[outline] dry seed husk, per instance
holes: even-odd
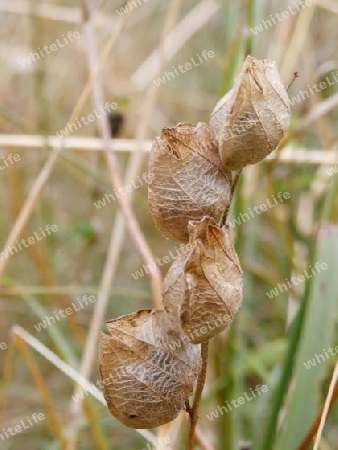
[[[290,112],[288,96],[279,76],[275,63],[268,60],[257,60],[249,55],[245,61],[240,75],[236,79],[233,88],[219,101],[211,115],[210,124],[219,146],[220,157],[226,169],[233,170],[241,169],[247,165],[257,163],[263,159],[277,147],[289,127],[290,119]]]
[[[205,217],[200,221],[191,221],[188,226],[190,238],[189,248],[180,257],[175,260],[164,279],[163,288],[163,301],[165,309],[173,322],[180,323],[182,333],[186,336],[189,341],[197,344],[206,341],[215,336],[228,327],[241,305],[243,284],[243,275],[239,260],[231,241],[229,228],[225,225],[220,229],[212,218]]]
[[[104,381],[104,395],[109,409],[113,416],[127,426],[133,428],[153,428],[173,420],[184,407],[193,390],[193,386],[200,369],[200,351],[198,346],[183,342],[180,335],[170,322],[165,311],[159,310],[140,310],[134,313],[111,320],[106,323],[111,335],[100,334],[100,370],[101,376]]]
[[[218,222],[227,214],[231,199],[231,173],[225,170],[221,163],[218,153],[217,145],[211,134],[210,127],[204,123],[193,124],[189,123],[181,123],[174,127],[162,129],[161,136],[155,139],[151,152],[149,162],[149,172],[153,174],[153,178],[149,185],[148,194],[150,211],[157,227],[165,236],[178,241],[188,242],[189,238],[187,227],[190,220],[197,220],[206,215],[212,217]]]

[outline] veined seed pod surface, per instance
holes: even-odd
[[[110,412],[120,421],[127,426],[133,428],[153,428],[173,420],[184,407],[187,400],[192,393],[194,383],[197,378],[200,368],[200,351],[198,346],[183,342],[181,336],[171,323],[165,311],[161,310],[140,310],[134,313],[111,320],[106,323],[111,336],[101,333],[100,338],[100,371],[104,386],[104,395]]]
[[[240,75],[236,79],[233,88],[219,101],[211,115],[210,124],[219,146],[220,156],[225,167],[229,170],[235,170],[240,169],[247,165],[259,162],[277,147],[289,127],[290,117],[289,99],[274,62],[267,60],[257,60],[249,55],[245,61]]]
[[[210,127],[204,123],[193,124],[189,123],[179,123],[176,127],[162,129],[161,136],[155,139],[150,155],[149,166],[149,172],[153,174],[153,178],[150,182],[148,191],[150,211],[157,227],[165,236],[178,241],[188,242],[189,238],[187,227],[190,220],[197,220],[206,215],[212,217],[218,222],[227,214],[231,199],[231,173],[226,170],[222,166],[218,153],[217,145],[211,134]]]
[[[229,229],[226,225],[219,229],[211,217],[205,217],[199,221],[191,221],[188,226],[190,238],[189,248],[178,258],[173,263],[164,280],[163,289],[163,301],[165,309],[172,321],[180,323],[182,331],[187,337],[189,341],[197,344],[208,340],[227,328],[241,305],[243,284],[243,276],[238,257],[231,241]]]

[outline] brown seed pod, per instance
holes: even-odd
[[[187,400],[192,393],[194,384],[200,369],[200,352],[199,347],[192,344],[182,344],[181,336],[170,322],[165,311],[161,310],[140,310],[134,313],[111,320],[106,324],[112,336],[101,333],[100,338],[100,371],[104,386],[104,395],[110,412],[125,425],[132,428],[153,428],[173,420],[184,407]]]
[[[212,217],[218,222],[226,215],[231,201],[231,173],[225,170],[220,160],[216,143],[211,134],[210,127],[204,123],[193,124],[189,123],[179,123],[176,127],[162,129],[161,136],[155,139],[149,161],[149,172],[153,174],[153,178],[149,185],[148,195],[151,214],[159,230],[166,236],[172,239],[185,242],[189,240],[187,225],[190,220],[197,220],[206,215]]]
[[[288,96],[282,83],[274,62],[267,60],[257,60],[249,55],[244,62],[242,71],[235,81],[234,86],[218,103],[211,115],[210,124],[219,146],[220,156],[226,169],[233,170],[241,169],[247,165],[259,162],[277,147],[289,127],[290,119],[290,112]]]
[[[243,276],[238,257],[231,241],[229,229],[226,225],[219,229],[212,218],[204,217],[200,222],[191,221],[188,226],[190,238],[189,248],[180,257],[176,259],[165,277],[163,287],[163,301],[165,309],[172,321],[180,323],[182,332],[190,342],[197,344],[206,341],[215,336],[229,326],[241,304],[242,298]]]

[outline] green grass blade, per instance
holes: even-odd
[[[280,379],[273,397],[270,416],[268,418],[261,443],[256,448],[263,450],[272,450],[275,438],[279,413],[283,404],[283,401],[291,379],[298,346],[302,330],[312,284],[312,279],[310,279],[308,283],[306,283],[304,294],[299,309],[289,330],[287,351]],[[312,261],[314,258],[308,258]]]
[[[338,290],[337,270],[338,262],[338,227],[324,227],[320,234],[319,243],[318,262],[325,262],[329,268],[315,276],[311,293],[295,367],[294,379],[295,383],[283,422],[283,430],[277,442],[276,450],[292,449],[297,447],[315,419],[316,413],[319,407],[319,386],[333,357],[328,350],[333,343],[334,325],[338,310],[337,294]],[[303,364],[312,359],[315,365],[308,368]]]

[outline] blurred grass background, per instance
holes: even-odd
[[[338,293],[337,269],[338,265],[338,174],[329,175],[327,161],[311,164],[311,151],[337,152],[337,82],[292,106],[292,125],[287,144],[295,150],[307,148],[309,161],[285,163],[276,159],[244,170],[236,190],[230,218],[236,218],[280,192],[290,192],[290,199],[234,228],[235,243],[245,272],[244,304],[231,329],[212,341],[207,380],[200,413],[199,428],[210,448],[225,450],[250,448],[288,450],[298,449],[325,401],[337,357],[332,357],[308,370],[302,364],[337,343]],[[3,449],[46,449],[71,448],[66,442],[73,414],[70,405],[75,384],[41,355],[13,338],[11,327],[17,323],[77,370],[80,364],[95,306],[91,305],[38,333],[34,326],[45,316],[87,294],[98,294],[112,227],[118,211],[117,201],[97,210],[93,203],[112,191],[103,152],[72,151],[64,147],[20,236],[27,237],[47,224],[57,224],[59,231],[11,257],[0,279],[0,342],[6,342],[9,348],[0,352],[1,429],[14,425],[34,412],[49,412],[48,419],[0,444]],[[291,98],[338,71],[338,6],[335,0],[323,0],[255,35],[250,29],[295,4],[290,1],[242,0],[238,2],[205,0],[177,2],[172,27],[186,20],[169,41],[169,46],[179,45],[178,50],[169,61],[162,60],[160,76],[204,51],[215,51],[215,57],[157,88],[149,119],[143,127],[144,137],[151,139],[165,126],[171,126],[180,121],[207,121],[218,99],[229,90],[247,54],[276,61],[285,85],[290,83],[296,70],[300,74],[288,91]],[[0,4],[1,41],[0,128],[2,134],[51,135],[65,127],[88,79],[86,44],[82,29],[80,2],[55,0],[48,1],[2,0]],[[135,139],[148,111],[147,95],[151,90],[150,70],[143,72],[139,69],[159,44],[172,2],[139,0],[141,4],[131,12],[102,73],[105,101],[117,101],[125,122],[119,137]],[[0,171],[1,245],[5,243],[31,188],[50,153],[50,148],[9,147],[1,144],[1,158],[17,152],[22,160]],[[98,401],[87,396],[84,412],[77,417],[78,437],[73,449],[144,449],[147,442],[134,431],[119,424]],[[128,236],[123,243],[104,316],[106,320],[141,308],[153,306],[151,285],[147,275],[136,280],[131,275],[144,264]],[[154,226],[147,207],[147,188],[145,184],[133,192],[132,209],[155,258],[161,258],[180,245],[163,238]],[[100,53],[121,18],[116,10],[127,4],[115,1],[92,1],[94,26]],[[304,283],[269,300],[266,293],[293,275],[300,274],[317,261],[327,262],[329,269]],[[205,415],[258,385],[268,385],[267,393],[212,421]],[[81,38],[24,68],[19,63],[32,52],[59,39],[70,30],[80,32]],[[338,408],[332,401],[319,449],[338,449]],[[173,449],[184,449],[185,422],[182,418],[160,432],[171,436]],[[96,120],[73,134],[83,137],[98,137],[98,125]],[[117,156],[121,173],[125,175],[133,155],[120,151]],[[205,12],[205,23],[188,14],[198,8]],[[97,353],[90,380],[99,381]],[[93,106],[89,100],[84,107],[83,116],[92,113]],[[147,172],[146,155],[137,173]],[[165,264],[160,269],[163,277],[171,264]],[[43,380],[48,391],[49,403],[43,389]]]

